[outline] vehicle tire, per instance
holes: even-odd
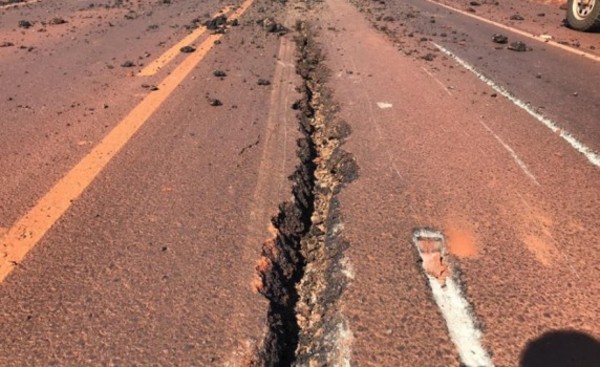
[[[567,9],[567,22],[570,27],[576,30],[587,31],[600,28],[600,0],[568,0]]]

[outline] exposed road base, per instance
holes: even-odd
[[[334,361],[349,359],[349,352],[346,348],[349,331],[339,311],[338,301],[346,283],[342,265],[343,252],[347,245],[340,237],[341,221],[335,196],[343,186],[357,177],[357,167],[352,157],[339,148],[350,132],[347,125],[337,120],[334,115],[335,109],[330,96],[324,87],[327,72],[322,64],[323,56],[315,44],[308,26],[300,22],[296,29],[301,33],[297,40],[300,57],[297,63],[297,71],[303,79],[302,91],[303,99],[294,105],[300,111],[298,115],[300,130],[305,137],[298,140],[298,156],[300,163],[292,176],[294,201],[280,204],[280,213],[273,219],[274,237],[263,245],[263,253],[257,267],[261,281],[257,285],[257,290],[270,301],[268,319],[269,329],[254,364],[268,366],[297,365],[309,365],[315,362],[322,365],[338,365]]]

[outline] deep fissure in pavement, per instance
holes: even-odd
[[[299,34],[296,39],[298,52],[296,70],[303,80],[300,90],[303,98],[293,105],[298,111],[299,128],[303,136],[298,142],[297,155],[300,161],[290,178],[293,182],[293,201],[280,204],[279,212],[272,220],[275,237],[263,244],[262,256],[256,268],[261,281],[257,284],[257,290],[269,300],[268,320],[268,330],[252,364],[256,366],[280,366],[307,365],[313,363],[336,365],[348,354],[344,349],[350,332],[339,310],[339,300],[347,282],[343,269],[343,252],[348,245],[341,237],[341,218],[336,197],[344,185],[357,178],[358,168],[352,156],[339,147],[350,134],[349,126],[335,117],[337,109],[325,84],[327,71],[323,64],[323,55],[315,42],[309,26],[303,22],[298,22],[296,29]]]

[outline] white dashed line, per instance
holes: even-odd
[[[537,180],[535,176],[531,173],[526,165],[520,158],[512,148],[507,144],[496,134],[482,121],[479,121],[482,126],[492,135],[493,135],[500,144],[510,153],[512,157],[522,170],[536,185],[540,186],[540,184]]]
[[[567,142],[575,149],[586,157],[595,167],[600,167],[600,156],[594,151],[581,142],[570,133],[564,129],[560,127],[554,122],[546,117],[535,111],[531,106],[514,96],[503,87],[499,85],[484,75],[467,62],[463,60],[447,49],[434,42],[431,42],[435,47],[453,59],[460,65],[472,73],[501,95],[508,99],[514,104],[525,111],[553,132],[558,135]]]
[[[450,337],[456,347],[462,363],[469,367],[493,367],[493,363],[488,353],[483,347],[481,343],[482,332],[476,327],[476,324],[471,307],[463,295],[458,285],[452,275],[446,278],[444,284],[434,277],[426,273],[427,277],[435,300],[446,322]],[[424,257],[419,246],[419,241],[424,240],[440,241],[444,244],[444,237],[440,232],[424,229],[420,229],[413,232],[413,243],[419,252],[420,257]]]
[[[384,102],[377,102],[377,106],[381,109],[388,109],[393,107],[393,104]]]
[[[437,77],[426,69],[427,68],[422,67],[422,70],[424,70],[426,74],[427,74],[438,83],[445,92],[450,96],[452,96],[451,92],[448,89]]]

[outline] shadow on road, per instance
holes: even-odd
[[[520,357],[520,367],[595,367],[600,366],[600,341],[589,335],[575,330],[559,330],[550,332],[544,334],[527,344]]]

